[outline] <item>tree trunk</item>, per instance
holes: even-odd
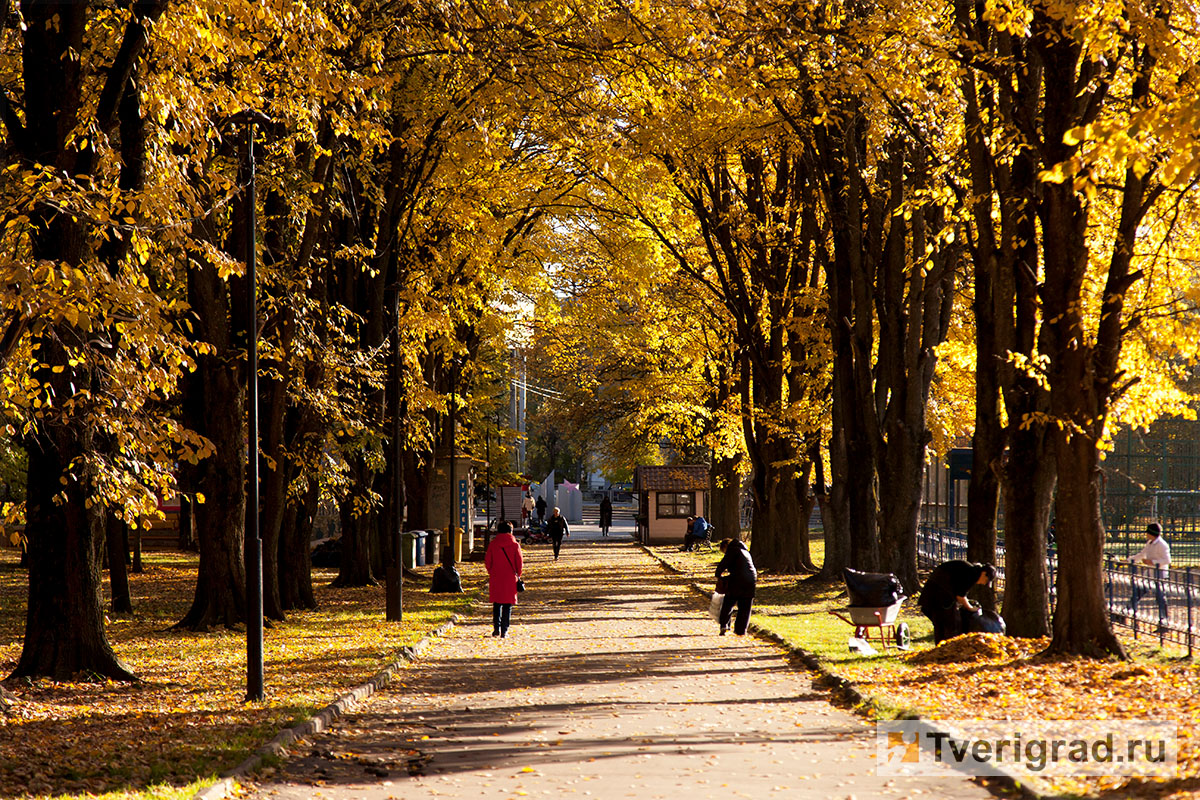
[[[373,536],[374,520],[378,515],[356,492],[342,500],[340,504],[341,533],[341,558],[338,576],[332,584],[339,587],[356,587],[377,585],[377,581],[371,570],[371,545]],[[356,487],[363,486],[366,476],[373,475],[361,457],[354,457],[351,473],[357,477],[351,484]]]
[[[1000,414],[1000,395],[997,346],[995,332],[995,314],[991,271],[987,265],[979,264],[977,260],[990,257],[983,254],[985,247],[981,246],[976,251],[974,314],[976,334],[975,427],[972,436],[972,463],[968,491],[967,528],[967,560],[976,563],[996,563],[997,527],[1000,493],[999,471],[1005,448],[1005,433]],[[989,585],[976,587],[973,595],[986,609],[995,609],[995,590]],[[984,211],[991,207],[989,202]]]
[[[1034,425],[1021,431],[1016,425],[1011,433],[1010,451],[1005,462],[1004,496],[1005,500],[1005,588],[1003,610],[1008,632],[1011,636],[1036,638],[1048,635],[1050,629],[1049,582],[1047,563],[1047,533],[1055,486],[1054,454],[1049,452],[1044,426]]]
[[[1114,655],[1127,658],[1123,647],[1112,631],[1103,590],[1103,550],[1105,534],[1100,512],[1100,474],[1098,452],[1094,441],[1078,434],[1068,439],[1061,433],[1055,433],[1056,460],[1059,474],[1056,504],[1056,538],[1059,560],[1056,585],[1057,599],[1053,619],[1053,634],[1048,653],[1083,655],[1098,658]]]
[[[77,472],[94,447],[94,431],[85,418],[87,401],[80,394],[95,378],[75,358],[90,346],[86,332],[64,321],[48,320],[32,344],[40,362],[32,374],[54,401],[40,411],[36,430],[23,442],[28,452],[26,513],[28,545],[29,588],[24,645],[14,675],[66,679],[81,673],[131,681],[136,676],[116,658],[106,638],[99,559],[104,537],[103,505],[92,504],[93,476]],[[24,120],[6,119],[8,145],[26,165],[43,165],[61,176],[91,176],[93,148],[65,140],[79,129],[111,131],[128,77],[137,64],[145,39],[141,19],[161,15],[166,3],[139,3],[101,90],[95,119],[82,119],[84,71],[92,67],[81,61],[91,5],[22,2],[21,56]],[[53,269],[66,264],[84,272],[97,267],[89,258],[87,222],[47,206],[37,206],[30,215],[31,263],[50,262]]]
[[[849,464],[844,441],[845,435],[840,422],[842,411],[835,402],[832,411],[832,432],[829,447],[829,458],[832,472],[831,481],[826,485],[822,461],[817,461],[817,484],[825,487],[818,489],[821,506],[825,548],[825,555],[819,577],[829,580],[840,580],[844,569],[851,565],[851,542],[849,518],[849,498],[847,493]]]
[[[889,511],[881,515],[880,536],[880,551],[882,555],[882,571],[894,573],[911,596],[920,585],[917,574],[916,533],[921,497],[921,483],[924,473],[925,441],[915,439],[907,425],[899,424],[889,429],[888,444],[883,456],[884,468],[880,470],[880,504]]]
[[[61,456],[89,438],[85,432],[78,440],[69,432],[61,429],[56,436],[38,435],[28,450],[27,493],[27,532],[29,555],[29,588],[24,647],[12,677],[47,677],[62,681],[97,676],[121,680],[136,680],[134,673],[116,657],[107,640],[102,602],[99,546],[102,541],[103,522],[98,505],[87,509],[80,481],[71,481],[64,487],[59,478],[68,472],[69,462]],[[43,341],[43,354],[58,347],[50,341]],[[65,494],[65,502],[60,502],[59,494]]]
[[[215,448],[214,452],[194,465],[184,465],[188,476],[187,484],[204,496],[204,501],[195,505],[193,515],[200,555],[196,590],[192,606],[176,627],[205,631],[217,626],[236,627],[246,621],[246,580],[244,546],[246,503],[246,468],[244,394],[236,365],[216,355],[204,355],[199,358],[197,369],[189,381],[184,407],[189,427],[206,437]]]
[[[266,619],[281,621],[286,619],[282,603],[279,582],[282,523],[288,503],[287,495],[288,479],[290,472],[288,458],[284,451],[284,427],[287,408],[287,387],[285,381],[265,375],[260,377],[260,495],[261,501],[260,530],[263,551],[263,612]],[[276,369],[287,370],[286,364],[276,364]]]
[[[810,530],[810,521],[816,498],[812,490],[811,478],[813,470],[813,462],[806,462],[802,470],[792,483],[798,507],[798,526],[794,543],[795,559],[801,572],[814,573],[819,571],[812,560]]]
[[[406,448],[404,454],[405,462],[403,476],[405,484],[406,511],[405,528],[409,530],[424,530],[429,528],[428,497],[427,489],[432,458],[426,460],[422,466],[418,466],[417,454]]]
[[[730,458],[714,458],[710,468],[710,504],[708,520],[715,528],[716,537],[741,540],[740,521],[741,487],[741,476],[737,469],[741,458],[740,454]]]
[[[311,544],[314,525],[319,503],[319,480],[314,476],[308,479],[307,488],[302,498],[289,502],[281,527],[280,552],[280,588],[281,602],[285,610],[318,608],[312,585],[311,558]]]
[[[132,613],[133,610],[128,578],[128,525],[118,516],[110,512],[106,516],[106,535],[111,603],[111,608],[114,613]]]

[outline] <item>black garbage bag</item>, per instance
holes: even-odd
[[[994,611],[983,609],[972,612],[962,608],[962,633],[983,633],[1006,634],[1006,624],[1002,617]]]
[[[890,573],[870,573],[844,568],[843,575],[849,597],[849,606],[878,607],[892,606],[904,596],[904,590],[897,577]]]
[[[451,565],[441,563],[433,572],[430,593],[462,593],[461,576],[457,569]]]

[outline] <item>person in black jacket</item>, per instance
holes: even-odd
[[[975,613],[978,609],[965,596],[974,585],[986,585],[995,578],[996,570],[992,564],[973,563],[962,560],[953,560],[937,565],[923,587],[919,600],[919,605],[923,614],[933,622],[935,644],[958,635],[962,632],[962,612]]]
[[[553,551],[555,560],[559,559],[559,554],[564,536],[569,536],[570,534],[567,522],[562,515],[559,507],[554,507],[552,515],[546,524],[546,530],[551,539],[553,547]]]
[[[747,630],[756,587],[757,573],[750,553],[745,544],[740,541],[727,538],[721,541],[720,548],[724,556],[716,568],[716,576],[719,580],[727,572],[725,595],[718,621],[721,635],[725,635],[728,629],[733,608],[737,604],[737,613],[734,629],[735,635],[744,635]]]
[[[612,524],[613,514],[613,507],[612,502],[607,492],[600,501],[599,510],[599,526],[602,531],[602,536],[607,537]]]

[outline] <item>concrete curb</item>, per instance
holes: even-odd
[[[427,634],[414,645],[400,649],[400,657],[362,684],[339,695],[334,701],[308,720],[294,727],[281,731],[267,744],[234,768],[223,773],[217,782],[200,790],[193,796],[193,800],[220,800],[232,796],[237,780],[257,770],[267,758],[285,755],[287,747],[297,740],[327,729],[332,722],[391,682],[394,675],[402,666],[416,660],[434,639],[442,637],[460,621],[460,615],[455,614],[445,623]]]
[[[811,652],[788,641],[784,637],[757,624],[752,617],[749,628],[750,632],[779,646],[809,669],[814,672],[843,699],[849,703],[856,714],[866,716],[876,707],[873,699],[865,694],[852,682],[834,673]],[[1020,776],[1008,770],[1000,770],[1005,774],[989,779],[998,781],[1027,800],[1050,800],[1060,795],[1033,787],[1029,778]],[[917,715],[912,720],[933,733],[954,733],[938,726],[937,721]],[[669,572],[682,575],[682,570],[670,564],[642,543],[643,550],[662,565]],[[696,582],[691,582],[687,585],[701,597],[711,600],[713,589]]]

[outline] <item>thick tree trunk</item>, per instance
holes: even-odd
[[[911,596],[920,585],[917,574],[916,535],[925,462],[925,443],[923,439],[914,439],[911,429],[902,423],[889,429],[888,444],[883,457],[883,467],[880,471],[881,505],[889,511],[881,516],[880,535],[882,571],[894,573]]]
[[[206,437],[215,448],[214,452],[194,465],[184,465],[188,476],[187,484],[204,496],[204,502],[194,505],[193,519],[199,547],[198,577],[193,605],[176,626],[203,632],[217,626],[235,627],[245,622],[246,577],[244,555],[246,500],[246,465],[244,396],[237,366],[214,354],[198,358],[198,368],[189,382],[184,408],[189,427]]]
[[[1003,612],[1009,635],[1036,638],[1048,635],[1050,630],[1049,579],[1047,564],[1047,534],[1055,486],[1054,454],[1049,451],[1044,427],[1035,425],[1022,430],[1013,428],[1010,449],[1005,465],[1004,495],[1005,501],[1005,586]]]
[[[103,540],[103,521],[99,506],[86,507],[81,482],[72,480],[65,487],[59,479],[67,474],[69,463],[62,455],[89,441],[89,434],[60,430],[56,436],[38,435],[28,450],[27,495],[27,532],[29,555],[29,591],[23,650],[12,677],[48,677],[59,681],[98,676],[122,680],[136,680],[136,676],[117,658],[106,639],[98,549]],[[58,349],[50,341],[43,341],[43,358],[47,350]]]
[[[280,587],[281,603],[285,610],[314,609],[318,607],[313,590],[311,566],[311,544],[314,525],[319,503],[319,480],[314,476],[309,478],[307,488],[302,499],[289,503],[281,527],[280,552]]]
[[[976,259],[989,258],[989,265],[976,264],[974,310],[976,334],[975,427],[972,436],[972,465],[968,487],[967,560],[977,563],[996,563],[997,529],[1000,492],[999,472],[1005,449],[1005,432],[1001,417],[998,358],[991,268],[996,263],[983,253],[991,246],[989,236],[987,245],[977,248]],[[973,589],[973,596],[986,608],[995,609],[995,590],[990,586]],[[990,212],[989,202],[979,214]]]
[[[825,555],[820,574],[821,579],[840,580],[844,569],[851,565],[851,542],[849,518],[849,500],[847,492],[849,464],[844,441],[845,435],[840,423],[841,411],[835,402],[832,413],[833,428],[829,448],[829,458],[832,473],[831,482],[818,490],[821,506],[825,547]],[[817,483],[820,488],[825,482],[822,461],[817,461]]]
[[[341,530],[341,558],[338,576],[332,585],[342,587],[356,587],[376,585],[377,581],[371,570],[371,548],[376,511],[370,509],[362,497],[352,493],[341,501],[340,508]],[[355,457],[352,471],[358,478],[352,483],[359,488],[364,484],[366,475],[373,475],[361,458]]]
[[[85,330],[48,319],[32,348],[40,362],[34,374],[52,401],[39,411],[38,428],[24,443],[28,453],[26,514],[28,543],[29,591],[24,646],[14,675],[67,679],[82,673],[126,680],[136,677],[116,657],[106,639],[101,595],[102,581],[99,558],[104,538],[103,505],[91,503],[92,477],[77,470],[94,448],[92,424],[86,419],[88,401],[78,394],[94,380],[74,358],[90,346]],[[85,72],[92,67],[81,60],[91,4],[51,4],[22,1],[21,57],[24,120],[7,119],[9,147],[27,166],[43,165],[61,176],[91,176],[93,148],[65,141],[79,129],[111,131],[122,95],[144,45],[143,14],[157,19],[166,4],[139,3],[101,90],[95,119],[80,119]],[[30,217],[31,263],[72,266],[85,272],[91,269],[86,222],[56,209],[38,207]]]
[[[1124,648],[1112,632],[1103,589],[1103,550],[1105,534],[1100,512],[1100,471],[1095,441],[1078,434],[1068,439],[1059,432],[1054,443],[1059,474],[1056,507],[1056,538],[1059,560],[1056,585],[1057,597],[1053,620],[1053,634],[1048,653],[1083,655],[1098,658],[1114,655],[1126,658]]]
[[[132,613],[133,609],[128,578],[128,525],[117,515],[108,512],[106,516],[106,537],[111,603],[111,608],[114,613]]]
[[[424,530],[429,528],[428,497],[427,489],[432,459],[426,459],[423,465],[418,466],[417,454],[406,449],[404,455],[404,468],[403,477],[405,485],[406,513],[404,524],[406,530]]]
[[[738,470],[741,455],[729,458],[714,458],[710,468],[710,504],[708,520],[715,528],[717,538],[741,539],[740,522],[741,498],[741,476]]]
[[[801,571],[797,541],[801,526],[806,525],[796,491],[796,455],[792,446],[777,435],[768,432],[762,442],[748,441],[754,472],[751,483],[754,503],[751,540],[756,566],[782,573],[793,573]]]
[[[281,530],[288,502],[287,495],[288,478],[291,472],[288,459],[284,451],[284,427],[287,408],[287,387],[285,381],[262,375],[260,381],[260,486],[261,509],[260,514],[260,533],[262,540],[263,613],[266,619],[281,621],[286,620],[279,587]],[[278,364],[277,369],[286,369],[286,365]]]
[[[1050,412],[1056,424],[1052,431],[1058,478],[1056,506],[1056,539],[1059,558],[1052,640],[1048,653],[1127,657],[1111,628],[1103,591],[1103,553],[1105,533],[1100,511],[1099,431],[1103,430],[1106,402],[1097,383],[1095,354],[1088,345],[1083,323],[1082,282],[1088,259],[1085,241],[1086,215],[1071,183],[1043,185],[1042,223],[1044,234],[1046,345],[1044,349],[1049,356]],[[1073,88],[1058,83],[1073,75],[1079,46],[1066,40],[1045,49],[1047,108],[1053,107],[1054,121],[1047,120],[1047,137],[1057,136],[1059,142],[1069,121],[1062,117],[1076,101]]]

